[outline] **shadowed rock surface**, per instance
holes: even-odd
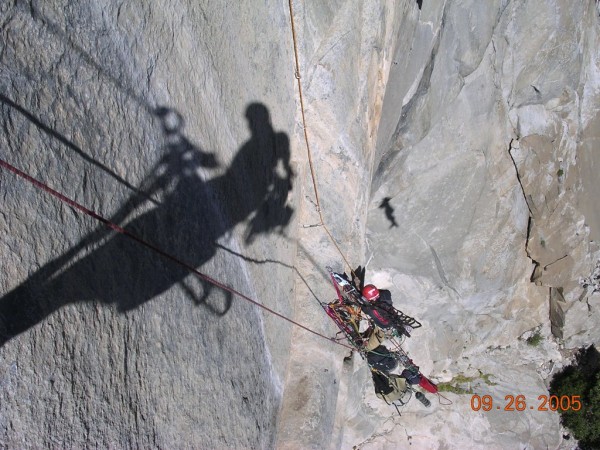
[[[87,5],[68,2],[17,2],[2,3],[0,20],[3,48],[0,64],[1,154],[2,158],[179,259],[286,314],[291,312],[295,247],[293,219],[295,190],[289,139],[294,123],[293,72],[277,63],[292,58],[289,45],[273,46],[273,39],[286,37],[287,11],[249,6],[240,25],[236,12],[194,2],[176,7],[168,2],[134,6],[103,2]],[[281,401],[290,334],[289,324],[264,317],[261,310],[190,275],[187,270],[74,210],[3,170],[1,176],[2,213],[0,217],[2,266],[0,307],[1,359],[0,443],[7,447],[215,448],[219,447],[272,448],[277,414]],[[256,59],[246,58],[251,47]],[[249,263],[267,258],[268,264]]]

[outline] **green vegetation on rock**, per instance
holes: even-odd
[[[481,381],[489,386],[493,386],[497,384],[490,380],[491,374],[485,374],[480,370],[478,370],[479,374],[480,375],[471,377],[460,374],[454,377],[448,382],[439,383],[437,386],[439,391],[446,392],[451,392],[460,395],[469,394],[473,394],[473,389],[470,385]]]
[[[543,340],[543,336],[541,334],[539,330],[526,339],[527,344],[531,346],[537,347],[541,342]]]
[[[579,442],[579,447],[583,450],[600,448],[600,353],[592,346],[580,354],[575,364],[566,368],[555,376],[550,385],[550,393],[559,397],[568,396],[570,400],[570,408],[566,410],[559,409],[562,424],[571,431],[573,435]],[[573,400],[577,395],[580,402],[581,408],[574,404]]]

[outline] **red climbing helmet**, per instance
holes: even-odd
[[[367,300],[371,302],[377,300],[379,297],[380,293],[378,289],[373,285],[369,284],[363,287],[362,294]]]

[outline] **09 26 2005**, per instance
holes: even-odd
[[[538,396],[537,401],[533,405],[529,404],[525,396],[521,394],[517,395],[506,395],[503,402],[495,403],[493,397],[489,395],[480,396],[475,394],[471,396],[470,406],[473,411],[477,411],[482,410],[487,412],[492,410],[513,411],[537,410],[538,411],[565,411],[570,410],[575,412],[581,410],[582,405],[579,394],[570,396],[542,395]]]

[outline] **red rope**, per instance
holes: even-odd
[[[96,219],[115,231],[128,237],[164,257],[185,268],[200,278],[226,291],[230,292],[278,317],[315,335],[339,345],[352,349],[353,347],[337,342],[334,338],[328,337],[309,328],[275,311],[240,292],[200,272],[195,268],[125,229],[112,222],[48,186],[8,163],[0,158],[0,166],[12,172],[18,176],[28,181],[38,188],[48,193],[81,212]]]

